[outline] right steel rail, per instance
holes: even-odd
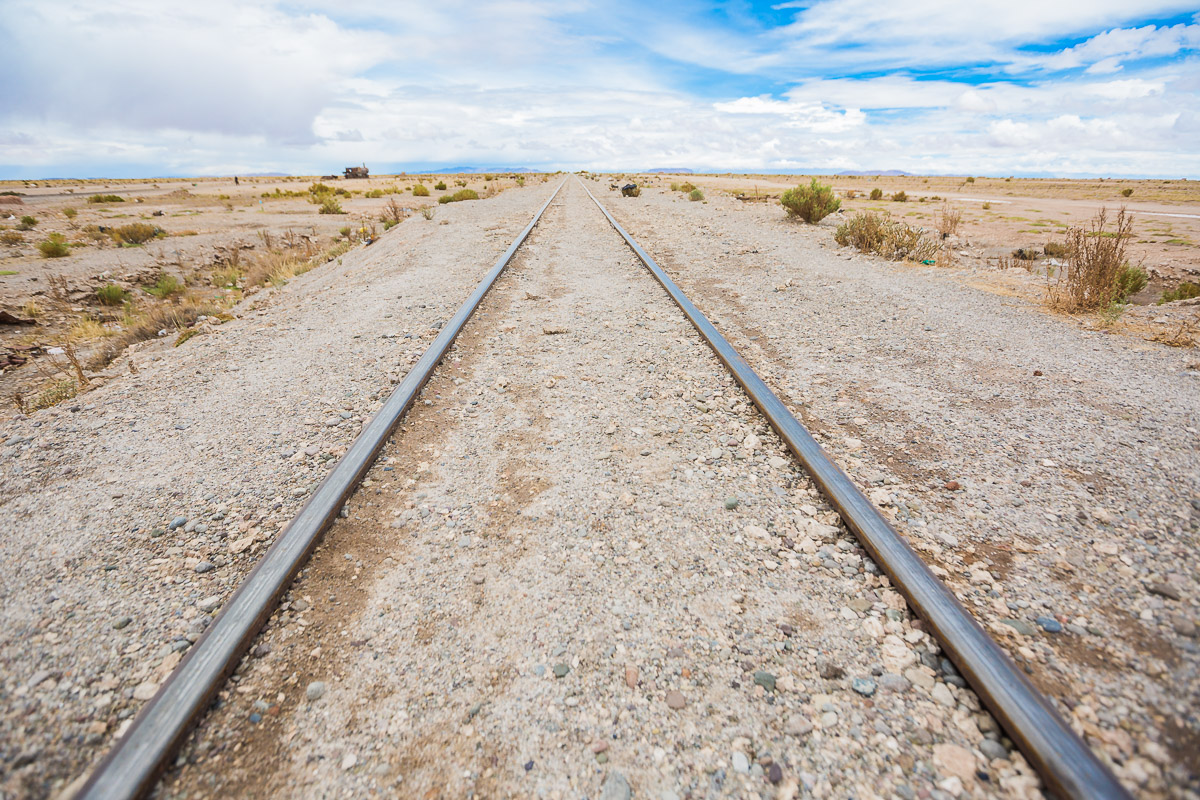
[[[584,186],[602,213],[693,324],[798,459],[874,560],[883,568],[914,611],[929,624],[940,645],[1052,791],[1060,797],[1084,800],[1131,800],[1130,794],[1004,652],[829,456],[788,409],[704,315]]]

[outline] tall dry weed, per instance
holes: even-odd
[[[1071,228],[1067,235],[1067,264],[1047,285],[1047,303],[1053,310],[1067,314],[1094,311],[1108,307],[1117,298],[1120,291],[1119,281],[1122,271],[1127,265],[1127,245],[1132,236],[1133,218],[1122,206],[1110,230],[1107,209],[1103,207],[1088,226]]]

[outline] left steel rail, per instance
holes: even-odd
[[[214,621],[94,770],[76,796],[77,800],[119,800],[147,795],[191,729],[205,713],[210,701],[239,662],[322,537],[373,464],[398,422],[410,407],[473,313],[562,188],[563,181],[443,328],[428,349],[394,391],[230,599]]]

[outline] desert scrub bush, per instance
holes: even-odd
[[[413,196],[431,196],[428,188],[423,185],[418,183],[413,186],[412,189]]]
[[[335,189],[323,183],[318,182],[310,185],[308,193],[315,196],[333,194]]]
[[[703,193],[700,189],[696,188],[690,191],[687,196],[688,196],[689,201],[700,201],[704,199]]]
[[[398,203],[394,197],[391,197],[381,212],[380,219],[386,223],[397,224],[406,216],[406,209]]]
[[[433,188],[440,191],[444,191],[448,188],[446,183],[443,181],[438,181]]]
[[[861,252],[877,254],[890,260],[904,260],[922,261],[935,259],[940,249],[939,243],[926,236],[923,230],[892,220],[874,212],[862,212],[838,226],[834,237],[839,245],[854,247]]]
[[[352,230],[350,226],[344,226],[339,229],[339,235],[345,238],[350,238]]]
[[[1032,261],[1038,259],[1038,254],[1036,250],[1032,248],[1018,248],[1012,252],[1012,258],[1021,261]]]
[[[374,199],[380,198],[384,196],[384,191],[380,189],[374,189],[369,191],[364,194],[364,197]]]
[[[48,238],[38,244],[38,248],[41,254],[44,258],[58,258],[70,255],[70,247],[64,235],[57,233],[51,233]]]
[[[97,289],[96,293],[98,304],[105,306],[117,306],[121,305],[125,302],[127,295],[126,290],[115,284],[110,283]]]
[[[1054,310],[1064,313],[1095,311],[1105,308],[1118,296],[1120,275],[1127,267],[1126,251],[1134,220],[1122,207],[1115,220],[1115,230],[1108,230],[1108,210],[1103,208],[1087,227],[1072,227],[1067,234],[1068,255],[1066,268],[1058,273],[1057,279],[1047,287],[1047,303]]]
[[[1159,305],[1180,300],[1192,299],[1200,297],[1200,283],[1184,281],[1179,284],[1175,289],[1164,292],[1158,302]]]
[[[984,202],[981,207],[984,210],[990,210],[991,206],[990,202]]]
[[[0,243],[9,246],[14,246],[22,244],[25,240],[23,235],[19,232],[14,230],[4,230],[0,232]]]
[[[976,178],[972,177],[966,177],[965,182],[966,183],[975,183]]]
[[[385,232],[389,230],[393,227],[398,224],[395,220],[385,219],[383,222],[383,227]]]
[[[71,207],[66,207],[68,208],[64,208],[62,212],[65,217],[70,221],[75,219],[78,213],[76,209]]]
[[[525,178],[523,177],[518,177],[514,180],[516,180],[516,184],[520,187],[524,187],[525,185]]]
[[[780,202],[790,216],[796,216],[813,225],[840,208],[841,202],[835,195],[831,186],[822,184],[814,177],[808,186],[801,185],[783,192]]]
[[[231,265],[214,271],[210,276],[210,283],[217,288],[237,288],[239,280],[242,278],[242,271],[236,266]]]
[[[1121,191],[1122,196],[1126,197],[1130,197],[1133,193],[1134,190],[1131,188],[1126,188]]]
[[[166,299],[170,297],[183,292],[185,287],[175,276],[164,274],[159,276],[155,283],[143,287],[147,293],[160,299]]]
[[[695,191],[697,187],[690,182],[686,182],[677,185],[677,189],[684,194],[689,194],[693,191]]]
[[[425,220],[432,220],[434,217],[436,212],[436,208],[432,206],[426,206],[421,208],[421,213]]]
[[[326,195],[322,198],[318,212],[320,214],[341,214],[345,213],[336,197],[332,195]]]
[[[907,193],[902,190],[895,193],[890,197],[893,202],[906,202],[908,199]]]
[[[1126,262],[1117,274],[1114,301],[1120,303],[1126,303],[1133,296],[1145,289],[1149,281],[1149,277],[1145,270],[1138,266],[1132,265]]]
[[[117,227],[111,230],[110,235],[118,245],[139,245],[157,238],[167,235],[163,229],[153,225],[138,222]]]
[[[102,204],[119,203],[124,202],[124,198],[118,195],[110,194],[95,194],[87,197],[87,204]]]
[[[495,175],[491,174],[485,174],[484,178],[485,182],[489,182],[494,180],[495,179]]]
[[[34,217],[29,215],[25,215],[20,218],[17,228],[22,231],[28,231],[33,229],[38,224],[38,220]]]
[[[882,190],[878,188],[875,188],[871,190],[869,197],[870,200],[881,200],[883,196]]]
[[[951,235],[956,234],[961,223],[962,217],[961,211],[954,209],[947,203],[942,206],[940,214],[937,220],[937,229],[944,240]]]
[[[1043,248],[1043,252],[1047,257],[1056,258],[1064,258],[1068,256],[1069,252],[1068,248],[1065,244],[1056,242],[1047,242]]]
[[[469,189],[462,189],[452,194],[444,195],[440,197],[438,203],[443,204],[468,200],[478,200],[479,196],[476,191]]]

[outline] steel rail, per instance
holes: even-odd
[[[226,676],[232,672],[294,578],[371,466],[393,431],[482,300],[562,188],[563,181],[438,334],[429,347],[258,563],[210,626],[135,719],[133,723],[94,770],[76,796],[77,800],[118,800],[141,797],[148,793],[182,741],[204,712]]]
[[[1086,800],[1132,800],[1129,793],[1022,672],[920,558],[713,325],[647,253],[627,233],[600,202],[583,186],[605,217],[693,324],[807,471],[853,533],[919,616],[927,622],[946,653],[1049,787],[1059,797]]]

